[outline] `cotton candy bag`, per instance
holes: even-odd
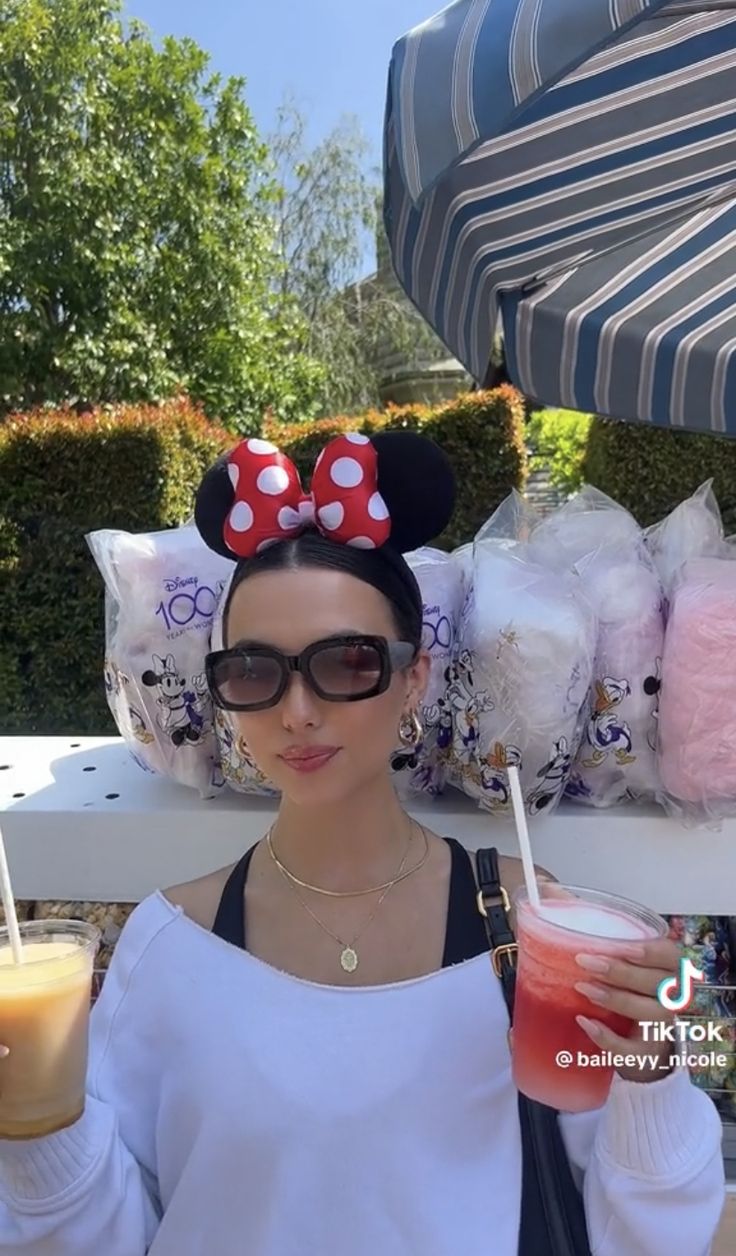
[[[736,813],[736,561],[716,557],[689,560],[682,569],[672,595],[662,673],[662,689],[660,701],[660,773],[671,807],[688,818],[720,819]]]
[[[138,535],[116,530],[100,530],[89,534],[86,539],[105,582],[106,630],[105,681],[108,703],[120,733],[138,764],[146,770],[155,772],[198,790],[204,797],[212,794],[220,784],[212,706],[204,672],[213,612],[234,564],[208,550],[192,523],[174,529]]]
[[[708,482],[648,534],[647,540],[662,575],[668,600],[668,615],[662,667],[659,715],[658,756],[664,806],[687,823],[718,823],[723,817],[736,814],[736,563],[733,548],[725,542],[717,503]]]
[[[655,798],[659,790],[655,750],[659,679],[664,642],[664,600],[660,580],[644,544],[643,533],[632,516],[598,489],[587,487],[533,528],[529,542],[529,554],[553,571],[575,570],[596,615],[598,626],[593,683],[583,739],[571,773],[566,795],[591,806],[606,807],[630,799]]]
[[[404,748],[397,750],[392,760],[393,782],[400,796],[405,797],[419,793],[440,794],[447,781],[452,744],[452,714],[445,697],[451,661],[455,651],[460,612],[463,599],[463,569],[449,553],[430,547],[423,547],[406,555],[406,561],[416,576],[422,596],[423,608],[422,644],[429,653],[431,661],[428,688],[418,715],[423,728],[422,740],[416,749]]]
[[[488,810],[509,814],[510,806],[507,766],[518,766],[527,808],[532,815],[552,812],[563,794],[582,731],[583,709],[592,679],[596,632],[595,617],[575,575],[551,573],[531,560],[527,543],[507,534],[518,527],[517,505],[507,502],[496,517],[497,535],[491,522],[474,548],[472,578],[461,617],[458,647],[451,671],[447,697],[453,713],[453,780]]]
[[[726,556],[730,552],[724,545],[724,529],[718,504],[710,479],[700,486],[693,494],[678,505],[665,519],[645,531],[645,544],[658,572],[667,598],[672,593],[682,568],[692,558]]]

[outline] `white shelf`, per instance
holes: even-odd
[[[233,861],[264,834],[274,814],[274,801],[222,791],[216,799],[202,800],[192,791],[143,772],[130,757],[123,742],[115,738],[0,738],[0,812],[17,897],[103,901],[139,901],[155,888],[196,877]],[[530,822],[536,858],[562,881],[600,888],[632,897],[665,914],[736,914],[736,821],[726,822],[720,832],[687,830],[657,809],[621,808],[603,812],[566,804],[555,815]],[[495,844],[503,854],[516,854],[513,826],[488,815],[463,796],[452,793],[437,801],[418,800],[409,810],[439,833],[455,836],[470,849]]]

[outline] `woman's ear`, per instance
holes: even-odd
[[[429,681],[430,673],[431,659],[428,651],[421,649],[416,658],[407,671],[407,689],[406,704],[408,710],[416,711],[421,705],[425,696]]]

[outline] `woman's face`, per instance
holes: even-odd
[[[285,694],[275,707],[253,712],[232,712],[232,718],[260,769],[288,798],[300,804],[323,805],[340,801],[386,773],[391,753],[399,745],[398,728],[402,715],[417,708],[425,692],[429,671],[429,655],[423,650],[409,668],[394,673],[388,690],[378,696],[349,703],[331,702],[317,696],[299,673],[292,673]],[[246,642],[272,646],[291,656],[313,643],[338,634],[371,634],[385,637],[390,642],[399,640],[390,605],[377,589],[344,572],[318,568],[265,572],[246,579],[237,587],[230,604],[227,626],[227,648]],[[320,752],[305,769],[303,751]]]

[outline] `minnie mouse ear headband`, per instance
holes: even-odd
[[[338,543],[365,549],[377,549],[387,544],[401,554],[417,548],[441,534],[451,517],[455,496],[454,474],[446,455],[433,441],[406,430],[367,436],[352,432],[331,440],[316,461],[309,494],[304,492],[295,464],[272,443],[254,438],[245,439],[228,454],[221,457],[206,474],[198,490],[195,507],[195,524],[208,547],[226,558],[249,559],[275,542],[293,538],[311,527]]]

